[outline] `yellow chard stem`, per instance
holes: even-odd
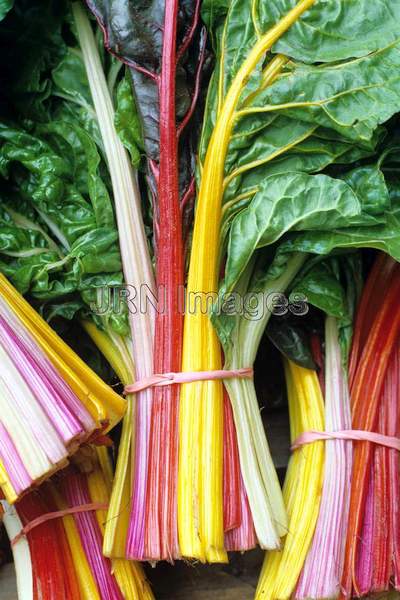
[[[117,424],[125,413],[126,404],[123,398],[118,395],[89,368],[84,362],[56,333],[50,326],[11,285],[4,276],[0,273],[0,296],[12,309],[16,316],[28,330],[38,344],[93,417],[97,423],[108,422],[107,431]]]
[[[127,396],[128,404],[126,415],[123,420],[123,423],[115,475],[111,494],[107,519],[105,526],[105,533],[103,543],[103,552],[105,556],[112,558],[125,558],[126,541],[129,522],[130,511],[131,487],[131,465],[132,455],[131,448],[133,447],[132,438],[132,422],[134,418],[134,404],[132,396]]]
[[[301,0],[289,13],[257,41],[234,78],[222,104],[206,155],[197,204],[187,289],[189,305],[185,317],[182,371],[214,370],[221,368],[221,351],[217,336],[208,317],[207,300],[218,289],[218,266],[222,197],[225,159],[235,120],[235,111],[248,78],[260,60],[273,45],[315,0]],[[212,562],[227,562],[227,556],[224,547],[222,500],[223,399],[221,382],[208,381],[182,385],[180,407],[180,433],[178,491],[178,521],[179,539],[182,555]],[[276,77],[276,68],[283,65],[281,57],[277,57],[272,63],[263,80],[264,87]],[[191,310],[190,303],[193,297],[200,295],[201,309]]]
[[[17,500],[18,496],[15,490],[10,481],[2,461],[0,461],[0,487],[6,499],[9,504],[13,504]]]
[[[99,329],[93,322],[87,321],[82,321],[82,325],[85,330],[106,359],[120,380],[126,385],[133,382],[134,366],[133,361],[128,351],[122,353],[119,347],[115,344],[110,336],[105,332]]]
[[[105,529],[103,543],[103,552],[105,556],[116,559],[125,557],[126,540],[129,523],[129,513],[131,494],[131,485],[132,443],[134,415],[135,408],[133,395],[128,395],[126,399],[127,403],[127,409],[124,417],[119,447],[115,476],[111,481],[109,510],[105,524]],[[97,328],[94,324],[88,321],[83,321],[82,325],[116,373],[124,385],[134,382],[134,365],[129,352],[121,352],[106,333]],[[103,474],[109,469],[109,465],[103,454],[98,452],[99,459],[102,463]]]
[[[289,518],[288,532],[282,552],[267,552],[256,594],[256,600],[289,600],[292,596],[312,540],[318,516],[323,482],[324,450],[324,442],[315,442],[296,450],[291,458],[284,485],[283,494]],[[285,374],[287,382],[291,435],[292,443],[302,432],[311,430],[324,431],[324,404],[316,372],[298,366],[288,360],[285,364]]]
[[[279,74],[284,65],[288,62],[288,58],[283,55],[276,55],[273,60],[269,63],[263,71],[261,84],[258,89],[247,96],[243,104],[245,106],[251,103],[251,102],[260,92],[273,83]]]
[[[67,538],[80,588],[81,596],[81,600],[101,600],[98,589],[82,545],[78,530],[73,515],[67,515],[62,518],[64,528]],[[53,484],[51,490],[52,495],[58,510],[65,510],[67,505],[62,494],[61,495]]]

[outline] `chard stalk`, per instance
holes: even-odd
[[[352,448],[351,443],[343,440],[326,440],[325,445],[325,459],[323,489],[317,525],[312,544],[304,565],[295,596],[298,600],[311,598],[326,599],[335,598],[339,595],[344,556],[344,547],[348,517]],[[346,375],[343,368],[339,342],[337,320],[329,315],[325,322],[325,432],[351,429],[350,400]]]
[[[371,581],[366,593],[384,592],[389,589],[392,578],[392,564],[394,531],[393,527],[395,499],[392,495],[393,486],[389,475],[393,475],[396,482],[396,475],[390,468],[391,453],[399,454],[394,450],[377,445],[374,450],[371,468],[372,505],[373,523],[371,534],[372,543],[370,549],[370,553],[372,566]],[[396,435],[389,430],[396,430],[398,409],[398,388],[396,384],[398,376],[395,370],[398,366],[398,349],[395,348],[389,363],[387,371],[379,409],[378,422],[376,431],[384,435]],[[362,571],[363,557],[361,556],[358,564]],[[360,589],[363,589],[362,581],[357,572],[357,578],[360,582]],[[362,548],[368,547],[368,543],[362,544]],[[398,500],[396,487],[395,492]]]
[[[33,582],[31,557],[28,540],[22,536],[17,543],[12,546],[13,555],[17,580],[18,600],[33,600]],[[14,506],[9,505],[6,501],[0,501],[4,511],[3,522],[10,540],[14,539],[22,530],[23,526],[21,521]]]
[[[366,341],[374,318],[381,304],[381,300],[384,296],[396,268],[396,261],[383,253],[380,253],[374,264],[364,287],[357,312],[354,328],[351,351],[349,361],[349,381],[351,389],[360,358],[365,346]],[[375,293],[378,288],[381,294]]]
[[[154,373],[180,372],[181,367],[183,328],[183,317],[181,309],[181,298],[184,282],[182,224],[178,177],[178,137],[176,123],[176,78],[177,54],[176,41],[179,0],[165,0],[162,60],[159,78],[160,134],[160,148],[159,173],[157,182],[158,198],[158,227],[156,267],[158,289],[164,296],[165,304],[156,317],[154,361]],[[153,396],[152,419],[150,443],[149,476],[146,512],[146,557],[151,560],[173,560],[180,557],[177,524],[178,425],[180,385],[154,388]],[[136,555],[137,548],[132,546],[130,555]]]
[[[106,359],[115,372],[121,382],[125,385],[132,382],[132,378],[134,373],[134,366],[128,345],[128,341],[119,336],[109,329],[107,332],[99,329],[93,322],[87,321],[82,321],[82,325],[85,330]]]
[[[27,535],[31,555],[33,583],[33,597],[48,600],[55,598],[67,599],[67,593],[72,598],[81,596],[75,571],[63,526],[61,520],[57,519],[51,522],[46,521],[35,527]],[[49,496],[45,497],[37,492],[26,495],[17,503],[16,508],[24,526],[41,516],[53,511],[55,507]]]
[[[7,310],[7,320],[23,337],[23,342],[31,348],[33,356],[38,355],[37,360],[43,360],[37,352],[38,346],[45,356],[45,362],[42,366],[48,377],[57,377],[57,383],[54,387],[63,393],[64,399],[71,411],[87,426],[94,421],[99,428],[109,428],[115,425],[123,416],[126,404],[124,400],[118,395],[93,372],[84,362],[55,332],[49,325],[11,285],[4,276],[0,273],[0,296],[1,310]]]
[[[113,189],[125,282],[134,288],[138,297],[144,285],[155,297],[155,285],[141,211],[141,200],[136,177],[126,151],[118,137],[114,124],[114,111],[95,40],[88,17],[80,4],[74,2],[72,9],[89,84],[103,142]],[[136,416],[136,428],[134,448],[132,446],[132,463],[133,467],[131,516],[127,540],[127,555],[144,557],[146,506],[146,493],[148,482],[148,455],[150,435],[150,420],[152,404],[152,389],[147,389],[137,395],[137,411],[132,411],[132,417]],[[153,347],[155,312],[154,307],[149,304],[146,310],[129,311],[131,334],[134,341],[134,356],[136,379],[140,380],[151,375],[153,371]]]
[[[114,481],[110,495],[109,509],[105,527],[103,543],[103,552],[106,557],[121,558],[125,557],[126,547],[126,539],[129,526],[129,509],[131,494],[130,476],[132,465],[130,448],[132,440],[132,424],[134,417],[135,404],[132,394],[126,397],[127,403],[127,410],[123,422]],[[124,385],[132,383],[134,379],[134,368],[131,357],[126,351],[126,347],[122,340],[118,345],[114,343],[107,333],[98,329],[92,322],[84,321],[83,326],[110,364]]]
[[[68,456],[76,451],[80,444],[112,423],[120,409],[119,419],[122,415],[124,402],[87,367],[12,287],[4,277],[0,276],[0,400],[1,407],[0,428],[1,443],[0,454],[0,483],[7,500],[12,502],[35,483],[39,483],[67,464]]]
[[[38,404],[30,389],[19,375],[15,367],[2,347],[0,345],[0,381],[1,415],[2,422],[9,434],[24,464],[32,482],[37,481],[53,470],[55,464],[64,460],[68,454],[55,433]]]
[[[253,549],[257,543],[257,538],[255,532],[252,515],[249,504],[243,480],[240,475],[239,488],[239,503],[236,497],[235,499],[240,509],[241,519],[239,525],[225,532],[225,544],[227,551],[238,551],[242,552]]]
[[[180,434],[178,492],[178,522],[181,550],[183,555],[213,562],[226,561],[227,557],[224,548],[224,540],[222,506],[222,459],[223,399],[221,382],[207,381],[182,386],[180,404]],[[263,56],[287,29],[313,4],[314,0],[301,0],[287,15],[258,40],[239,69],[223,101],[206,154],[197,203],[187,290],[188,295],[202,294],[205,299],[218,290],[219,252],[224,169],[226,155],[235,120],[235,112],[244,87],[250,75]],[[182,371],[217,370],[221,365],[221,354],[217,336],[210,322],[207,309],[207,301],[203,301],[201,309],[185,314]],[[272,548],[277,546],[276,536],[271,534]],[[275,75],[275,70],[271,69],[271,81]]]
[[[324,449],[324,442],[318,441],[296,450],[291,457],[284,484],[283,493],[289,519],[288,531],[282,551],[267,552],[256,592],[256,600],[289,600],[292,596],[313,536],[318,516],[323,479]],[[324,426],[324,408],[322,395],[316,373],[298,366],[289,361],[285,361],[285,376],[287,381],[291,438],[292,443],[302,432],[313,430],[322,431]]]
[[[374,567],[373,558],[374,560],[374,554],[373,550],[374,544],[374,491],[375,477],[373,472],[371,472],[368,484],[368,488],[366,494],[366,498],[361,535],[362,544],[360,544],[356,570],[356,575],[361,593],[367,595],[372,588],[372,579]]]
[[[399,453],[392,448],[389,452],[389,472],[390,500],[389,500],[392,530],[392,544],[389,548],[390,574],[393,582],[393,586],[398,592],[400,589],[400,467],[400,460]],[[399,350],[397,347],[392,358],[391,365],[386,383],[386,392],[389,397],[388,408],[389,421],[388,422],[388,434],[393,436],[400,437],[400,422],[398,404],[400,385],[400,357]]]
[[[98,590],[100,598],[106,600],[123,600],[123,596],[111,571],[111,565],[109,559],[102,555],[102,537],[100,528],[96,518],[96,513],[91,511],[74,514],[74,518],[79,534],[80,540],[86,556]],[[72,507],[87,504],[97,500],[90,497],[87,480],[85,474],[70,472],[67,477],[63,480],[63,489],[68,505]]]
[[[355,373],[351,390],[352,414],[352,428],[370,431],[375,431],[378,424],[380,401],[390,357],[398,341],[400,332],[400,313],[397,308],[400,291],[400,267],[396,264],[388,285],[384,291],[385,295],[384,302],[380,304],[376,303],[377,311],[361,354],[358,367]],[[345,566],[342,579],[342,597],[350,597],[354,590],[356,594],[360,594],[363,580],[358,569],[359,547],[359,540],[361,536],[369,482],[369,477],[374,451],[374,445],[369,442],[355,445],[353,452],[353,463],[351,487],[350,507],[345,556]],[[387,269],[381,269],[382,279],[386,278]],[[381,289],[378,276],[375,289]],[[366,405],[365,398],[369,400]]]
[[[224,531],[228,532],[233,529],[237,530],[242,522],[242,485],[240,469],[236,429],[235,428],[232,409],[228,394],[224,389],[224,412],[223,467],[223,496],[224,504],[223,508],[224,520]]]
[[[86,600],[101,600],[101,598],[92,572],[81,542],[78,528],[75,522],[73,515],[65,515],[62,520],[62,524],[66,537],[77,579],[80,593]],[[65,510],[68,506],[65,496],[53,485],[51,488],[51,496],[53,499],[57,510]]]
[[[33,481],[17,448],[7,429],[1,421],[0,424],[0,437],[1,441],[0,454],[1,466],[0,485],[7,486],[3,494],[9,499],[14,500],[18,496],[31,487]]]
[[[224,382],[229,394],[234,413],[238,439],[241,470],[251,509],[258,541],[262,548],[279,548],[279,537],[287,533],[287,519],[279,483],[265,434],[253,381],[249,379],[229,379]],[[225,368],[230,369],[253,366],[260,342],[271,314],[268,310],[263,310],[261,318],[241,318],[237,328],[237,338],[232,345],[232,350],[228,353]],[[299,253],[291,258],[282,276],[274,280],[266,280],[256,291],[261,297],[265,309],[265,300],[270,293],[283,293],[287,288],[303,264],[307,255]]]
[[[147,581],[141,565],[133,561],[122,559],[114,559],[112,562],[112,572],[125,599],[140,600],[153,600],[153,595]],[[109,502],[113,481],[113,471],[110,459],[105,447],[96,447],[97,460],[94,469],[87,476],[87,484],[91,500],[105,504]],[[105,523],[107,519],[107,512],[99,509],[96,513],[98,525],[103,537],[105,533]]]

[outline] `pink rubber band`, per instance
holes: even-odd
[[[304,445],[320,440],[333,440],[335,439],[351,441],[367,441],[400,451],[400,438],[362,430],[344,430],[329,432],[321,432],[312,430],[303,433],[295,440],[291,447],[292,451]]]
[[[22,537],[27,535],[31,530],[48,521],[66,516],[89,511],[106,510],[109,508],[109,504],[99,503],[89,503],[52,512],[44,514],[34,519],[22,528],[21,530],[10,542],[13,547]]]
[[[136,383],[125,386],[124,393],[126,394],[139,392],[150,387],[159,386],[164,386],[173,384],[190,383],[200,381],[225,379],[234,378],[251,378],[253,375],[253,368],[239,368],[241,369],[207,371],[187,372],[156,374],[150,377],[144,378]]]

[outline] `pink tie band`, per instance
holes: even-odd
[[[187,372],[156,374],[150,377],[145,378],[135,383],[125,386],[124,393],[126,394],[139,392],[150,387],[159,386],[164,386],[174,384],[190,383],[200,381],[215,380],[235,378],[252,378],[253,374],[253,368],[239,368],[241,369],[207,371]]]
[[[66,516],[89,511],[106,510],[109,508],[109,504],[99,503],[90,503],[72,507],[70,507],[65,509],[44,514],[34,519],[22,528],[21,530],[10,542],[13,547],[22,537],[27,535],[31,530],[48,521]]]
[[[297,449],[303,445],[322,440],[334,440],[359,441],[367,441],[400,451],[400,438],[362,430],[344,430],[329,432],[321,432],[312,430],[303,433],[295,440],[291,447],[292,450]]]

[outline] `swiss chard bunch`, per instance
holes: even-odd
[[[162,297],[163,305],[155,319],[154,356],[154,373],[180,372],[182,363],[183,316],[182,311],[185,278],[185,255],[188,244],[195,193],[194,174],[194,154],[201,78],[205,62],[205,30],[199,26],[200,2],[146,0],[140,3],[126,3],[119,0],[89,0],[88,4],[103,30],[105,47],[128,66],[142,127],[147,167],[147,184],[152,207],[157,293]],[[172,560],[180,556],[177,522],[177,502],[179,386],[165,386],[148,393],[143,407],[139,398],[136,427],[144,433],[136,436],[135,483],[132,490],[132,512],[127,543],[127,555],[131,557]]]
[[[199,155],[199,188],[188,291],[214,293],[219,287],[219,301],[214,311],[213,322],[224,350],[227,369],[252,366],[263,333],[271,313],[266,309],[260,318],[253,319],[232,308],[235,298],[252,294],[258,297],[286,290],[306,261],[308,253],[327,254],[339,248],[370,247],[383,249],[397,258],[399,249],[398,206],[376,158],[399,105],[400,83],[395,65],[400,61],[399,37],[392,20],[393,12],[400,11],[399,3],[381,3],[371,21],[363,18],[364,2],[283,2],[264,3],[239,0],[228,3],[205,0],[201,11],[212,38],[216,55],[216,64],[209,89]],[[260,420],[253,384],[248,380],[231,379],[226,382],[235,415],[242,471],[259,541],[263,547],[277,546],[286,524],[276,480]],[[190,344],[190,368],[217,368],[205,360],[216,343],[203,314],[187,315],[188,357]],[[225,277],[218,281],[222,265]],[[204,345],[204,360],[199,358]]]

